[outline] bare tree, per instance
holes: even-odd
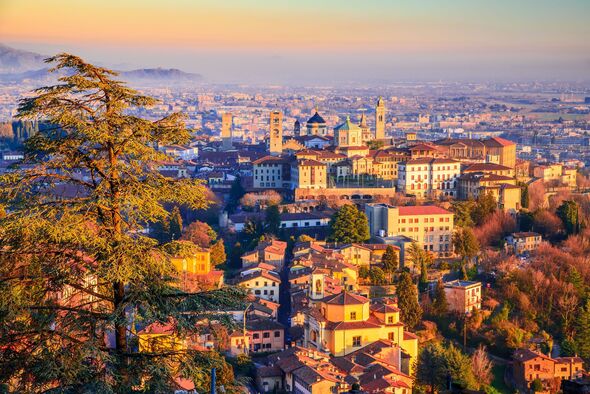
[[[472,356],[471,360],[472,364],[473,373],[480,384],[480,387],[486,386],[490,384],[492,380],[492,371],[493,363],[489,358],[485,346],[480,345],[476,350]]]

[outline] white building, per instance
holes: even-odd
[[[273,189],[280,188],[291,188],[290,179],[287,179],[290,168],[289,161],[284,158],[273,156],[266,156],[253,162],[253,187],[262,189],[267,188]]]
[[[235,283],[249,290],[249,292],[262,299],[274,302],[278,302],[279,298],[279,287],[281,282],[279,274],[271,269],[275,267],[262,263],[257,266],[246,270],[240,273],[240,276]]]
[[[461,174],[460,164],[457,160],[437,158],[420,158],[398,163],[398,176],[397,187],[400,192],[413,195],[420,198],[442,196],[457,197],[457,179]]]

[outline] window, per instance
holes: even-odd
[[[352,320],[356,320],[356,312],[350,312],[350,319]]]
[[[281,332],[279,331],[274,331],[274,337],[277,338],[275,337],[279,337],[281,336]]]
[[[259,339],[259,334],[258,333],[254,333],[253,336],[254,339]]]
[[[270,333],[268,332],[264,332],[263,334],[263,338],[270,338]]]
[[[352,339],[352,346],[356,347],[361,346],[361,336],[354,336]]]
[[[394,320],[393,316],[388,316],[387,322],[389,323],[387,324],[393,324],[393,320]]]
[[[261,293],[261,291],[259,290],[255,290],[255,294],[258,295],[262,294]]]
[[[388,332],[388,339],[393,342],[394,340],[395,342],[395,334],[394,332],[390,332],[389,334]]]

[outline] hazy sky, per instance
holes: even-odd
[[[0,0],[0,41],[16,47],[51,54],[61,51],[71,51],[91,60],[122,68],[164,66],[202,73],[209,82],[319,83],[430,80],[590,80],[590,0],[159,0]]]

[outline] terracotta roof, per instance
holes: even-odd
[[[248,331],[256,331],[277,330],[283,330],[286,328],[282,324],[269,319],[263,318],[259,318],[257,319],[247,320],[246,327]]]
[[[282,375],[282,371],[280,367],[276,365],[273,365],[269,366],[260,366],[256,368],[256,375],[259,377],[281,377]]]
[[[350,293],[346,291],[332,296],[325,297],[325,298],[321,300],[327,304],[334,305],[354,305],[369,303],[369,299],[357,294]]]
[[[515,238],[520,238],[531,237],[535,237],[540,236],[540,234],[535,232],[517,232],[510,234]]]
[[[399,215],[402,216],[425,215],[433,215],[448,214],[452,214],[451,212],[439,207],[435,206],[428,206],[399,206]]]
[[[371,310],[372,311],[380,313],[391,313],[400,312],[400,310],[397,306],[390,304],[384,304],[381,303],[377,304],[372,304],[370,308]]]
[[[164,323],[166,324],[157,322],[149,325],[143,329],[137,334],[154,334],[169,335],[174,333],[175,327],[172,322]]]
[[[419,143],[409,148],[410,151],[417,150],[427,150],[432,151],[437,149],[433,146],[428,144],[423,143]]]
[[[243,276],[239,277],[236,281],[238,283],[242,283],[259,277],[263,277],[277,282],[280,283],[280,276],[276,273],[264,270],[259,270]]]
[[[486,146],[488,145],[495,146],[504,146],[502,147],[516,145],[515,143],[506,139],[499,137],[492,137],[488,139],[483,141]]]
[[[260,164],[264,164],[268,163],[268,164],[272,163],[279,164],[286,163],[289,161],[288,160],[282,157],[272,156],[266,156],[252,162],[252,164],[256,165]]]
[[[462,171],[465,172],[474,172],[497,171],[506,171],[513,170],[509,167],[507,167],[499,164],[491,163],[476,163],[468,166]]]
[[[529,349],[523,349],[525,348],[521,349],[517,349],[514,353],[512,358],[516,361],[522,362],[526,362],[534,359],[539,357],[547,360],[556,361],[541,353],[535,352]]]
[[[558,357],[554,359],[554,360],[559,363],[582,363],[584,362],[582,358],[578,357]]]
[[[303,166],[320,166],[324,167],[325,165],[325,164],[316,160],[308,159],[302,159],[298,160],[298,165]]]

